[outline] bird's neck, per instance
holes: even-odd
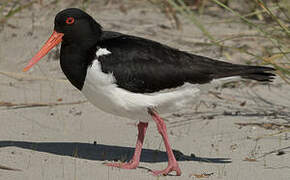
[[[66,42],[62,43],[61,50],[60,63],[62,70],[68,79],[77,89],[82,90],[84,83],[88,67],[96,57],[95,51],[96,53],[96,47],[92,45],[91,47],[86,47],[78,45],[80,44],[74,43],[64,43]]]

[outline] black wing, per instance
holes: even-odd
[[[108,49],[111,53],[111,54],[99,57],[103,73],[111,73],[115,76],[117,85],[120,87],[132,92],[141,93],[150,93],[170,88],[174,88],[182,85],[186,82],[194,84],[201,84],[209,82],[213,79],[218,78],[239,75],[246,78],[264,81],[270,80],[273,74],[265,72],[263,71],[270,71],[275,69],[265,67],[238,65],[210,59],[206,57],[190,54],[161,44],[157,42],[146,39],[108,31],[104,31],[100,42],[99,40],[98,46]]]

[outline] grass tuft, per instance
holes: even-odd
[[[239,8],[231,8],[231,3],[227,0],[212,0],[206,3],[200,3],[203,5],[196,8],[202,8],[202,11],[197,11],[206,13],[206,8],[216,7],[231,13],[234,16],[222,23],[231,23],[235,21],[248,25],[254,31],[254,36],[246,34],[234,36],[234,37],[223,39],[219,39],[210,33],[210,31],[198,20],[199,16],[187,2],[186,0],[167,0],[168,3],[182,16],[187,18],[200,29],[201,32],[210,40],[211,44],[226,49],[232,49],[251,56],[251,59],[259,59],[261,64],[265,65],[269,64],[276,68],[278,74],[286,83],[290,83],[290,31],[289,27],[290,19],[290,1],[286,0],[256,0],[251,2],[253,7],[256,7],[250,12],[245,13]],[[263,38],[265,43],[259,44],[266,52],[259,51],[259,49],[255,49],[251,52],[245,48],[224,46],[224,42],[234,39],[241,38],[244,36],[253,36],[252,38]],[[246,6],[244,1],[235,1],[238,7],[242,7]],[[203,2],[204,0],[199,0]]]

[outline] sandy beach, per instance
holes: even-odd
[[[80,7],[80,3],[67,1],[56,3],[44,0],[43,4],[37,3],[17,14],[0,27],[0,123],[0,180],[132,180],[182,179],[269,180],[290,180],[290,87],[278,75],[272,84],[262,85],[252,81],[246,81],[225,85],[201,96],[195,105],[184,110],[163,115],[167,125],[170,142],[182,171],[182,176],[155,177],[148,171],[167,167],[167,157],[163,142],[153,121],[149,125],[142,153],[140,165],[136,170],[125,170],[104,166],[104,162],[129,160],[133,154],[137,135],[136,121],[118,117],[102,112],[89,103],[82,94],[67,81],[59,66],[59,47],[54,49],[29,72],[23,73],[22,69],[48,38],[53,30],[54,17],[57,12],[68,7]],[[127,1],[123,5],[119,3],[106,3],[99,1],[90,4],[86,11],[90,14],[107,30],[111,30],[152,39],[179,49],[234,63],[245,64],[250,56],[234,51],[221,49],[208,43],[199,29],[186,19],[181,18],[182,30],[174,29],[172,22],[156,7],[146,1]],[[241,33],[255,33],[247,26],[240,23],[225,24],[221,23],[213,23],[227,18],[225,14],[212,15],[204,14],[200,18],[210,32],[219,38]],[[262,39],[253,39],[249,37],[231,40],[224,42],[230,46],[238,45],[258,49]]]

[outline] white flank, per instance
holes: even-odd
[[[107,55],[112,53],[105,48],[99,48],[97,52],[96,51],[96,56],[99,57],[103,55]]]
[[[156,108],[159,113],[163,113],[174,112],[187,107],[191,107],[189,105],[195,104],[197,100],[201,93],[206,92],[212,87],[219,86],[220,82],[236,80],[238,78],[223,78],[218,80],[214,80],[210,83],[202,85],[192,84],[187,83],[180,87],[175,89],[171,89],[154,93],[143,94],[139,93],[133,93],[124,89],[117,87],[113,74],[106,74],[101,71],[101,66],[98,60],[94,60],[92,65],[88,68],[86,77],[82,92],[90,102],[100,109],[108,113],[123,117],[126,117],[130,119],[146,122],[151,119],[147,112],[147,107],[152,107]]]

